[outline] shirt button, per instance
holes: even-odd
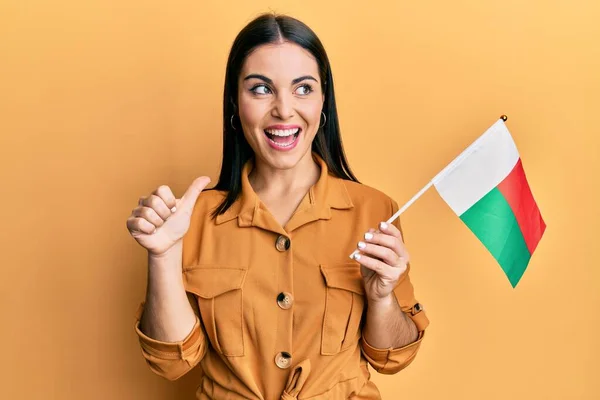
[[[275,360],[276,365],[281,369],[286,369],[290,367],[291,365],[292,358],[290,354],[286,352],[281,352],[276,355]]]
[[[281,235],[277,238],[275,246],[278,251],[283,252],[288,250],[290,246],[290,239],[283,235]]]
[[[291,308],[293,303],[293,297],[290,293],[286,292],[281,292],[277,297],[277,303],[280,308],[286,310]]]

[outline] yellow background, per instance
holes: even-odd
[[[124,223],[139,197],[166,183],[179,197],[196,176],[207,174],[216,180],[220,161],[221,131],[221,97],[226,57],[233,38],[246,22],[264,10],[289,13],[305,21],[321,38],[331,58],[345,146],[351,164],[361,181],[386,192],[402,204],[503,113],[519,148],[532,191],[549,226],[519,286],[514,291],[493,258],[432,189],[402,215],[417,293],[428,309],[432,324],[417,360],[408,369],[395,376],[374,376],[385,399],[600,399],[600,269],[597,262],[599,145],[598,112],[600,108],[600,4],[596,1],[372,1],[355,5],[340,1],[77,1],[73,0],[41,1],[4,0],[0,5],[0,148],[1,216],[0,341],[2,345],[0,399],[193,399],[197,371],[172,384],[154,376],[144,365],[133,329],[133,315],[145,292],[145,253],[128,235]]]

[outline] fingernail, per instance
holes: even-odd
[[[364,237],[366,240],[370,240],[373,239],[374,235],[371,233],[367,232],[368,233],[365,233]]]
[[[381,222],[380,225],[380,229],[383,229],[384,230],[388,228],[388,224],[384,222]]]
[[[176,212],[176,207],[172,207],[174,208],[171,208],[171,210],[173,213]]]
[[[155,228],[153,232],[152,233],[152,234],[156,233],[157,229]]]
[[[356,253],[354,256],[354,258],[355,260],[359,260],[361,256],[360,254]]]
[[[361,241],[359,242],[358,243],[358,247],[359,249],[363,249],[366,248],[366,243],[365,243]]]

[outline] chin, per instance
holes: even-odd
[[[269,148],[265,155],[264,152],[262,159],[266,162],[272,167],[277,169],[284,170],[291,169],[297,166],[300,161],[304,158],[308,149],[303,149],[296,148],[294,151],[282,153],[282,152],[273,151]]]

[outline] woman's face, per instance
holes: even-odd
[[[288,169],[293,167],[310,152],[312,143],[320,124],[324,97],[321,88],[318,65],[314,57],[306,50],[295,44],[285,42],[280,44],[271,44],[259,46],[246,58],[238,80],[238,100],[239,116],[245,137],[259,159],[277,169]]]

